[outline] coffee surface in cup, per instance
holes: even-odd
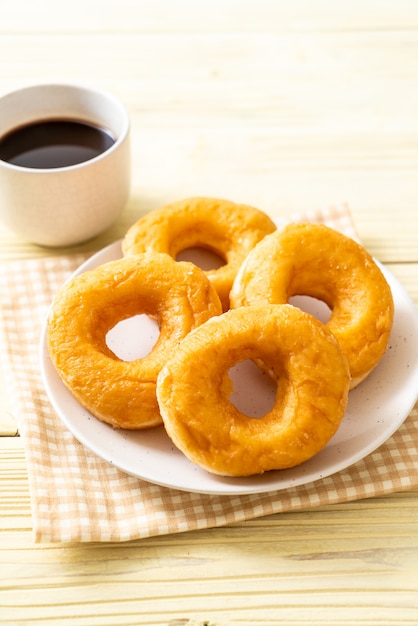
[[[55,119],[34,122],[10,131],[0,139],[0,159],[14,165],[30,168],[43,169],[51,169],[75,165],[89,160],[104,152],[115,143],[115,138],[110,131],[83,122],[63,119]]]

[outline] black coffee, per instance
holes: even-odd
[[[69,166],[90,160],[105,151],[115,143],[115,139],[109,132],[98,127],[77,121],[65,120],[47,120],[23,126],[10,132],[0,139],[0,159],[19,166],[40,169],[48,169]]]

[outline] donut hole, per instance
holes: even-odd
[[[160,332],[159,327],[155,319],[145,314],[138,314],[120,321],[109,330],[106,335],[106,345],[118,358],[124,361],[129,362],[146,357],[152,350],[159,337]]]
[[[205,271],[217,269],[226,263],[225,259],[215,251],[202,247],[195,246],[197,247],[189,247],[179,252],[176,257],[176,261],[188,261],[193,263]]]
[[[231,367],[228,372],[230,378],[233,386],[233,391],[229,398],[230,402],[243,414],[252,418],[261,418],[273,409],[276,399],[277,385],[273,379],[259,368],[256,363],[248,359],[240,362]]]
[[[325,324],[329,321],[332,311],[328,305],[323,301],[307,295],[296,295],[289,298],[289,303],[305,312],[310,314],[319,321]]]

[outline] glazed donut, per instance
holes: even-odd
[[[202,271],[191,263],[173,261],[168,255],[147,253],[142,255],[112,261],[75,277],[63,286],[53,302],[47,323],[47,338],[50,355],[60,378],[76,399],[97,418],[117,428],[140,429],[162,424],[156,397],[156,378],[162,366],[188,332],[222,310],[218,296]],[[160,334],[151,352],[143,358],[128,362],[120,359],[107,346],[106,335],[118,322],[142,313],[156,319]]]
[[[386,350],[393,321],[394,305],[390,288],[381,271],[368,252],[360,244],[333,229],[321,224],[302,224],[292,224],[268,236],[253,249],[240,268],[233,286],[230,298],[232,307],[265,303],[286,304],[292,296],[303,295],[316,298],[326,303],[331,310],[331,315],[327,323],[328,329],[335,335],[348,359],[352,379],[350,387],[354,388],[374,369]]]
[[[150,250],[168,254],[175,259],[180,252],[192,248],[205,248],[215,253],[224,260],[225,264],[220,267],[205,272],[217,291],[225,311],[229,308],[229,292],[238,269],[251,249],[267,234],[277,229],[272,220],[264,213],[254,207],[218,199],[195,197],[173,203],[152,211],[141,218],[127,231],[122,243],[123,252],[126,256]]]
[[[346,408],[350,377],[347,361],[337,341],[331,332],[312,316],[291,305],[263,305],[244,307],[233,310],[211,319],[193,331],[184,339],[175,355],[162,369],[157,380],[157,396],[166,431],[176,446],[192,461],[212,473],[228,476],[249,476],[271,470],[289,468],[303,463],[321,450],[338,429]],[[232,383],[227,372],[232,366],[247,359],[262,359],[274,372],[277,379],[277,391],[274,407],[262,418],[252,418],[240,412],[231,402]]]

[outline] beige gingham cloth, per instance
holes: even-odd
[[[25,446],[30,487],[35,541],[54,542],[126,541],[145,537],[220,526],[284,511],[292,511],[374,496],[418,487],[418,409],[416,405],[409,417],[392,437],[376,451],[346,470],[310,484],[264,494],[237,496],[217,496],[183,492],[151,484],[126,474],[96,456],[77,441],[54,413],[41,381],[39,358],[40,331],[53,296],[67,278],[89,255],[78,255],[9,262],[0,269],[0,340],[1,358],[13,408]],[[339,206],[320,211],[291,217],[295,220],[321,221],[355,238],[355,233],[347,206]]]

